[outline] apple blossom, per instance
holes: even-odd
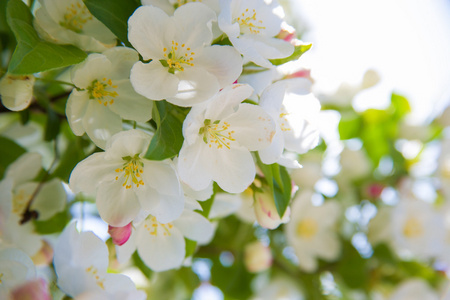
[[[35,77],[32,75],[17,75],[5,74],[0,81],[0,97],[3,105],[10,110],[15,111],[20,111],[26,109],[30,104],[32,100],[33,96],[33,89],[35,81]]]
[[[319,141],[319,132],[317,123],[320,110],[320,103],[311,92],[311,81],[305,78],[295,78],[279,81],[266,88],[261,95],[260,104],[276,122],[276,132],[273,138],[272,144],[267,148],[260,150],[259,154],[262,162],[266,164],[278,163],[290,167],[299,167],[297,162],[282,156],[284,149],[301,154],[315,147]]]
[[[143,6],[144,5],[151,5],[157,7],[161,9],[169,15],[173,15],[174,11],[181,6],[192,2],[201,2],[201,3],[206,5],[215,11],[216,13],[220,11],[219,2],[219,0],[164,0],[141,0]]]
[[[285,58],[292,54],[294,50],[294,46],[288,42],[274,37],[281,31],[282,17],[275,12],[282,10],[276,1],[252,0],[224,0],[220,2],[221,11],[218,17],[219,28],[226,34],[233,45],[244,57],[244,59],[252,62],[263,67],[270,68],[273,66],[269,59]]]
[[[435,300],[442,299],[438,295],[424,280],[417,278],[413,279],[410,279],[398,285],[391,295],[389,296],[388,300],[421,300],[425,299],[430,300]]]
[[[110,225],[116,227],[123,227],[132,221],[138,214],[141,209],[153,215],[161,222],[165,223],[173,221],[181,214],[184,204],[184,198],[174,165],[171,160],[159,161],[151,161],[143,158],[150,142],[150,136],[142,131],[133,129],[128,131],[123,131],[116,134],[106,143],[105,152],[93,154],[79,163],[73,170],[69,180],[69,185],[74,192],[84,192],[91,195],[96,195],[97,207],[101,217]]]
[[[183,124],[183,131],[184,141],[179,154],[178,169],[181,180],[188,184],[192,189],[199,190],[204,189],[213,181],[217,182],[220,187],[229,193],[238,193],[243,191],[253,182],[256,172],[254,161],[250,151],[261,150],[270,144],[275,133],[275,127],[274,122],[271,118],[261,107],[241,102],[251,95],[253,89],[247,85],[236,84],[227,87],[222,90],[208,102],[193,107],[187,116]]]
[[[109,261],[108,249],[104,242],[91,232],[85,232],[79,233],[76,228],[76,222],[71,222],[66,227],[60,236],[55,247],[54,264],[55,269],[58,279],[58,285],[62,291],[72,297],[77,298],[85,293],[96,292],[102,293],[106,292],[109,296],[108,299],[112,299],[113,295],[118,294],[126,295],[128,293],[137,291],[131,279],[124,275],[107,273],[107,269]],[[83,298],[86,299],[95,299],[93,298]]]
[[[306,272],[312,272],[316,270],[318,265],[317,258],[329,261],[336,259],[340,253],[340,243],[334,228],[337,222],[341,212],[339,204],[334,200],[329,200],[320,206],[313,206],[311,202],[312,191],[305,190],[298,194],[293,201],[292,208],[292,218],[285,228],[286,236],[289,244],[292,245],[298,258],[299,267]]]
[[[132,120],[140,122],[145,122],[151,119],[153,102],[136,93],[131,85],[129,78],[132,65],[138,61],[138,55],[136,51],[130,48],[122,47],[116,47],[107,50],[101,54],[90,54],[85,61],[75,67],[72,71],[72,80],[76,87],[69,96],[66,107],[66,113],[69,124],[73,132],[79,136],[86,133],[97,146],[104,148],[107,140],[114,134],[122,130],[122,119]]]
[[[165,99],[169,102],[181,106],[191,106],[206,101],[221,89],[235,81],[242,71],[242,59],[238,52],[231,46],[210,45],[213,36],[211,30],[211,22],[216,19],[215,12],[202,3],[189,3],[180,7],[175,11],[173,16],[169,16],[162,10],[153,6],[143,6],[137,9],[129,19],[128,24],[128,37],[131,43],[143,57],[144,61],[151,60],[150,62],[137,62],[133,67],[131,73],[131,82],[137,92],[152,100],[160,100]]]
[[[41,6],[36,10],[34,25],[39,34],[45,39],[55,43],[64,44],[72,44],[86,51],[101,52],[116,45],[117,42],[116,37],[107,27],[93,16],[86,7],[82,0],[39,0]]]
[[[143,262],[151,269],[158,272],[181,267],[186,254],[184,237],[199,243],[205,243],[211,239],[214,231],[212,224],[204,217],[198,213],[186,208],[178,219],[168,223],[160,223],[154,216],[150,215],[142,222],[136,225],[136,230],[132,232],[130,239],[123,246],[116,246],[119,261],[123,262],[127,260],[136,249]]]
[[[13,248],[2,248],[0,251],[0,299],[10,299],[11,294],[13,291],[29,281],[36,279],[36,269],[31,259],[24,252],[19,249]]]
[[[270,248],[259,241],[255,241],[245,246],[244,255],[244,261],[245,265],[249,272],[256,273],[264,271],[271,267],[272,263],[272,254]]]

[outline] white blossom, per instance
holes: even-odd
[[[206,101],[224,87],[235,82],[242,70],[242,60],[240,55],[233,47],[216,45],[211,46],[212,35],[210,23],[216,19],[214,11],[200,3],[188,3],[180,7],[175,11],[173,16],[169,16],[159,8],[152,6],[143,6],[137,9],[129,19],[128,39],[142,56],[144,61],[151,60],[149,63],[137,62],[131,72],[131,82],[137,92],[152,100],[160,100],[164,99],[176,105],[183,106],[191,106]]]
[[[275,12],[282,10],[276,1],[252,0],[222,0],[220,3],[221,11],[218,17],[219,28],[226,34],[233,45],[244,57],[244,59],[253,62],[258,65],[268,68],[274,67],[269,59],[285,58],[292,54],[294,50],[294,46],[288,42],[274,37],[281,31],[282,17]]]
[[[138,94],[134,90],[129,79],[131,67],[138,61],[138,54],[134,49],[123,47],[116,47],[107,50],[101,54],[90,54],[87,59],[72,70],[72,80],[76,87],[69,96],[66,107],[66,113],[69,124],[73,132],[79,136],[86,133],[97,146],[104,148],[107,140],[114,134],[122,130],[122,119],[132,120],[140,122],[146,122],[151,118],[153,102]]]
[[[254,161],[250,151],[261,150],[270,144],[275,133],[274,121],[261,107],[241,102],[251,95],[252,91],[251,86],[236,84],[225,88],[209,101],[203,104],[193,107],[185,119],[183,126],[184,141],[179,154],[178,168],[180,179],[196,190],[201,190],[205,188],[213,181],[217,182],[220,187],[229,193],[239,193],[243,191],[253,182],[256,172]]]
[[[320,206],[313,206],[311,199],[313,192],[306,190],[298,194],[293,201],[292,208],[292,218],[285,228],[288,242],[294,249],[298,259],[299,268],[307,272],[314,272],[317,268],[318,264],[317,259],[319,258],[327,261],[331,261],[337,258],[340,253],[341,246],[335,228],[337,222],[341,212],[339,204],[334,200],[329,200]]]
[[[41,36],[45,39],[55,43],[64,44],[72,44],[86,51],[101,52],[116,45],[117,39],[115,35],[102,23],[91,14],[85,5],[82,0],[39,0],[41,6],[37,10],[35,14],[34,26]]]
[[[101,217],[109,224],[116,227],[121,227],[127,225],[137,216],[141,209],[157,217],[158,221],[166,223],[175,220],[181,213],[184,206],[184,198],[174,165],[171,160],[157,161],[151,161],[143,157],[147,150],[150,140],[150,136],[141,130],[132,130],[119,132],[110,139],[106,145],[105,152],[95,153],[79,163],[73,170],[69,180],[69,185],[74,192],[84,192],[91,195],[96,195],[97,207]]]

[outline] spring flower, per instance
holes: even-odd
[[[70,95],[66,107],[66,113],[70,127],[75,134],[80,136],[86,133],[97,146],[104,149],[107,139],[114,134],[122,130],[122,119],[144,122],[148,121],[151,117],[153,103],[135,92],[129,80],[130,70],[133,64],[138,61],[138,53],[130,48],[116,47],[99,54],[92,54],[83,62],[75,67],[72,73],[72,80],[78,89],[74,89]]]
[[[119,261],[126,261],[136,249],[143,262],[151,269],[158,272],[181,267],[186,255],[185,244],[185,238],[195,241],[199,243],[203,243],[210,240],[214,231],[212,224],[204,217],[198,213],[186,208],[178,219],[168,223],[160,223],[154,216],[150,215],[142,222],[136,225],[136,231],[133,231],[130,238],[124,245],[116,247]]]
[[[151,161],[143,158],[150,142],[150,136],[142,131],[138,130],[121,131],[113,136],[106,145],[105,152],[93,154],[78,164],[73,170],[69,180],[69,185],[74,192],[84,192],[91,195],[96,195],[97,207],[101,217],[110,225],[116,227],[123,227],[132,221],[138,214],[141,209],[157,217],[158,221],[165,223],[173,221],[181,214],[184,204],[184,196],[173,164],[171,160],[159,161]]]
[[[206,101],[222,88],[234,82],[242,72],[242,59],[238,52],[231,46],[210,46],[212,38],[211,24],[216,18],[214,11],[200,3],[188,3],[180,7],[175,11],[173,16],[169,16],[159,8],[152,6],[143,6],[137,9],[129,19],[128,23],[129,27],[128,36],[131,43],[143,57],[144,61],[151,60],[149,63],[137,62],[131,72],[131,82],[138,93],[152,100],[160,100],[164,99],[176,105],[183,106],[191,106]]]
[[[10,110],[15,111],[20,111],[26,109],[30,105],[33,95],[33,88],[35,81],[35,77],[31,75],[16,75],[6,74],[0,81],[0,97],[3,105]]]
[[[244,252],[244,262],[246,267],[249,272],[256,273],[264,271],[271,267],[273,258],[269,247],[264,245],[260,241],[256,241],[246,245]]]
[[[387,300],[420,300],[424,299],[431,300],[435,300],[442,299],[427,283],[427,282],[422,279],[417,278],[415,279],[410,279],[406,281],[401,283],[393,292]]]
[[[316,270],[318,265],[317,258],[320,258],[329,261],[336,259],[340,252],[340,243],[334,228],[340,215],[340,208],[337,202],[333,200],[329,200],[320,206],[313,206],[311,202],[312,192],[305,190],[296,196],[292,205],[292,218],[286,227],[286,234],[289,244],[292,245],[298,258],[299,267],[303,270],[308,272],[312,272]]]
[[[34,211],[38,220],[43,221],[48,220],[57,213],[64,210],[66,201],[66,194],[60,180],[56,178],[46,182],[42,183],[31,181],[37,176],[41,169],[41,156],[36,153],[25,153],[14,162],[8,166],[5,173],[5,177],[0,183],[0,244],[12,246],[19,248],[31,256],[35,255],[42,247],[42,237],[35,233],[33,222],[27,222],[21,225],[21,220],[29,202],[33,199],[29,209],[30,211]]]
[[[136,291],[134,284],[127,276],[119,274],[111,274],[107,272],[109,260],[108,249],[105,243],[91,232],[85,232],[79,233],[76,228],[76,223],[72,221],[64,230],[61,234],[55,247],[54,264],[55,269],[58,279],[58,285],[63,292],[74,298],[85,293],[96,292],[102,293],[105,292],[111,295],[108,299],[112,299],[113,294],[125,294],[131,292]]]
[[[284,149],[302,154],[315,147],[319,143],[318,117],[320,110],[320,103],[311,92],[311,81],[304,78],[294,78],[276,82],[263,91],[260,101],[260,105],[275,121],[277,126],[273,141],[269,147],[259,151],[260,159],[266,164],[277,163],[291,167],[295,166],[296,163],[287,158],[282,156]]]
[[[151,5],[159,8],[169,15],[173,15],[174,11],[179,7],[188,3],[195,2],[201,2],[201,3],[206,5],[212,9],[216,12],[219,12],[220,9],[218,0],[142,0],[142,5]]]
[[[41,7],[36,10],[34,24],[36,29],[43,38],[51,42],[62,44],[72,44],[86,51],[101,52],[116,45],[117,41],[115,35],[102,23],[91,14],[85,5],[82,0],[40,0]]]
[[[288,42],[274,37],[281,32],[282,16],[274,12],[282,10],[276,1],[252,0],[225,0],[220,2],[221,7],[221,11],[218,17],[219,28],[227,35],[230,41],[237,50],[243,55],[245,59],[263,67],[272,68],[273,66],[269,59],[285,58],[292,54],[294,50],[294,46]]]
[[[241,102],[251,95],[253,89],[247,85],[236,84],[226,87],[206,103],[193,107],[185,119],[183,126],[183,135],[185,139],[179,154],[178,168],[180,179],[196,190],[201,190],[205,188],[214,180],[222,189],[231,193],[239,193],[243,191],[253,182],[256,172],[254,161],[250,151],[261,150],[270,144],[275,133],[275,126],[273,121],[270,117],[261,107]]]

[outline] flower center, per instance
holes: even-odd
[[[100,277],[98,274],[98,270],[93,266],[91,264],[91,266],[85,269],[86,273],[92,275],[95,279],[96,283],[100,288],[104,290],[105,289],[104,284],[105,279]]]
[[[164,236],[170,236],[171,234],[169,229],[173,229],[173,224],[171,223],[163,224],[157,221],[156,217],[152,216],[150,216],[146,221],[144,227],[149,233],[151,235],[157,236],[158,235],[158,230],[160,230],[159,232],[162,232]]]
[[[287,120],[286,116],[289,115],[283,107],[279,115],[280,121],[279,119],[280,129],[283,131],[289,131],[291,130],[288,119]]]
[[[240,15],[240,16],[235,19],[239,23],[241,31],[241,34],[245,34],[249,33],[254,34],[259,34],[261,29],[266,29],[264,28],[266,27],[262,26],[263,22],[262,20],[258,20],[256,17],[256,12],[254,8],[251,12],[248,8]]]
[[[95,79],[90,87],[88,87],[88,91],[90,95],[90,99],[94,99],[97,100],[99,104],[103,104],[105,106],[110,105],[114,103],[114,98],[118,96],[119,95],[115,90],[118,86],[113,84],[111,79],[104,78],[100,81]]]
[[[137,188],[144,184],[143,179],[142,181],[141,175],[143,172],[143,165],[138,154],[133,157],[129,156],[123,157],[124,163],[122,168],[119,168],[115,170],[119,175],[123,175],[124,179],[123,188],[130,189],[134,184]],[[120,176],[116,176],[115,180],[118,181]]]
[[[190,50],[192,49],[183,44],[180,46],[177,42],[172,41],[170,52],[167,47],[163,49],[164,53],[165,60],[160,60],[161,64],[165,67],[169,68],[169,72],[173,74],[177,71],[184,71],[184,67],[189,66],[194,66],[193,62],[195,53]]]
[[[226,122],[221,123],[221,121],[217,120],[212,123],[210,119],[204,119],[204,126],[199,129],[199,134],[203,136],[203,141],[208,144],[210,148],[215,144],[218,150],[224,147],[230,149],[230,143],[236,140],[231,136],[235,131],[229,130],[230,124]]]
[[[12,203],[12,212],[16,214],[21,214],[25,209],[30,199],[31,195],[25,192],[26,191],[22,189],[15,193],[14,195]]]
[[[305,239],[310,239],[314,236],[315,236],[318,230],[318,225],[316,221],[310,218],[306,218],[298,223],[297,228],[297,235],[300,237],[307,238]]]
[[[421,222],[417,218],[411,217],[413,218],[409,218],[405,223],[403,229],[403,235],[409,238],[415,238],[421,236],[423,233],[423,228]]]
[[[89,11],[86,6],[82,5],[79,1],[75,4],[72,4],[66,8],[66,12],[64,15],[64,20],[60,22],[60,25],[64,27],[77,33],[81,33],[84,25],[89,21],[93,19],[92,15]]]

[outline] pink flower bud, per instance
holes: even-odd
[[[273,196],[268,192],[262,193],[257,192],[255,195],[256,200],[254,204],[255,215],[260,226],[265,227],[263,228],[273,229],[277,228],[280,224],[288,222],[290,218],[290,211],[289,206],[286,210],[282,218],[278,214],[275,204]]]
[[[276,37],[280,39],[282,39],[288,42],[291,42],[295,37],[296,39],[296,33],[295,28],[284,23],[282,24],[282,28],[281,30]]]
[[[384,185],[377,183],[372,183],[374,184],[370,184],[367,188],[366,191],[369,197],[374,198],[378,198],[380,197],[382,192],[384,188]]]
[[[11,299],[14,300],[51,300],[51,297],[48,285],[46,281],[42,279],[38,279],[31,281],[29,281],[18,287],[14,289],[11,293]]]
[[[249,272],[254,273],[261,272],[267,270],[272,264],[272,254],[269,247],[265,246],[260,241],[256,241],[245,246],[244,262],[246,267]]]
[[[311,75],[311,71],[308,69],[302,69],[290,74],[286,75],[285,78],[285,79],[296,78],[306,78],[312,81]]]
[[[111,236],[113,243],[120,246],[127,242],[131,234],[132,230],[131,222],[127,225],[122,227],[114,227],[110,225],[109,224],[108,231],[108,232]]]

